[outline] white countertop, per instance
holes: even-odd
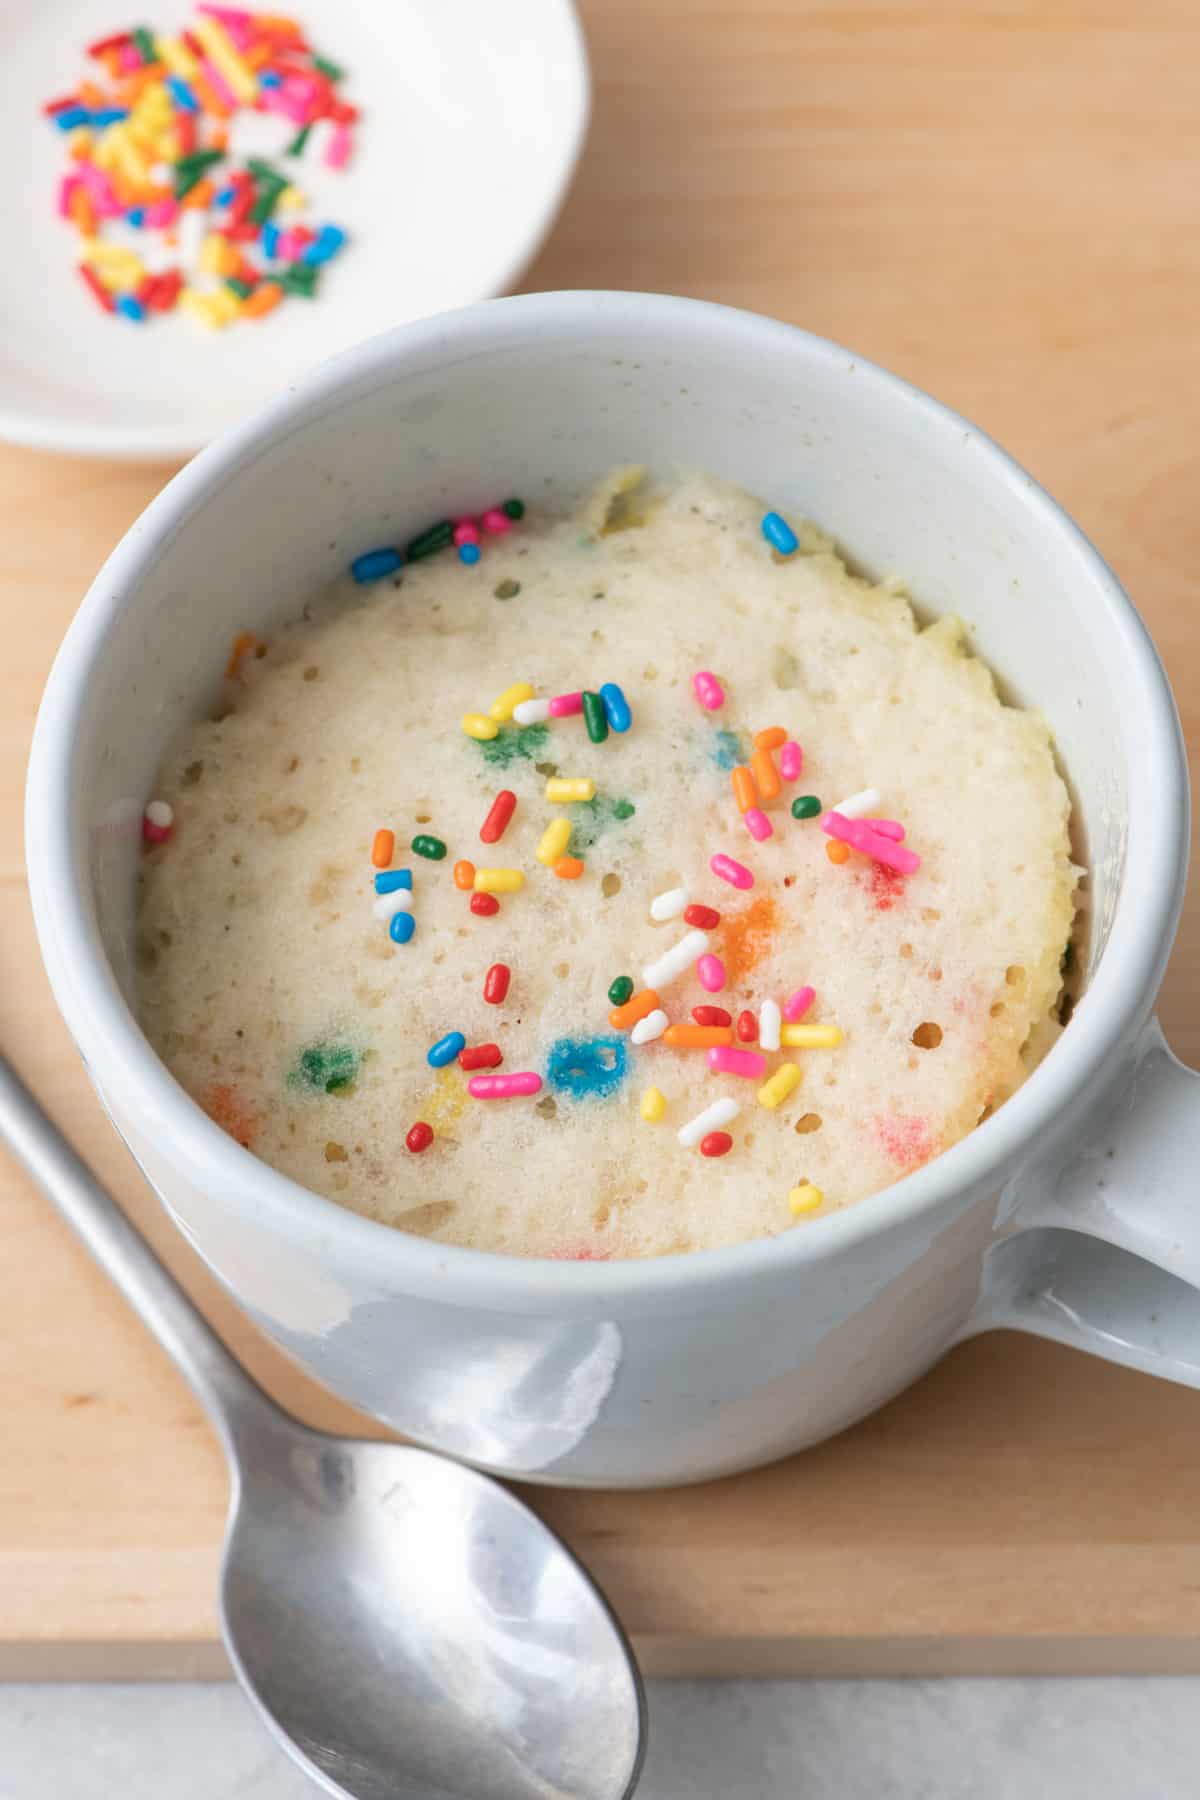
[[[656,1683],[650,1689],[651,1749],[638,1800],[949,1800],[1191,1800],[1200,1783],[1200,1678]],[[232,1685],[159,1684],[120,1686],[0,1686],[0,1800],[307,1800],[317,1792],[278,1752]]]

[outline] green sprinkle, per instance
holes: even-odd
[[[298,157],[302,155],[312,130],[312,120],[302,127],[296,136],[286,148],[284,154],[293,157]]]
[[[822,804],[819,798],[813,795],[804,795],[797,798],[792,802],[791,811],[793,817],[798,820],[810,819],[818,815],[822,809]]]
[[[343,1041],[318,1041],[302,1051],[287,1078],[289,1087],[305,1089],[313,1093],[325,1092],[331,1094],[348,1089],[358,1075],[362,1059],[360,1052]]]
[[[270,181],[263,180],[261,189],[248,215],[251,222],[264,225],[270,218],[288,184],[286,180],[275,177]],[[294,265],[308,268],[312,265]]]
[[[289,184],[287,178],[280,175],[278,171],[269,163],[259,158],[248,158],[246,162],[246,169],[258,180],[270,183],[279,183],[282,187]]]
[[[181,202],[199,183],[204,178],[205,172],[203,168],[197,168],[177,175],[175,180],[174,195],[176,202]]]
[[[523,518],[526,510],[524,502],[516,498],[504,501],[500,509],[511,520],[519,520]]]
[[[313,54],[311,59],[314,67],[332,81],[337,82],[344,78],[346,71],[332,60],[320,55]]]
[[[435,553],[450,546],[453,538],[453,524],[449,521],[440,521],[409,541],[405,549],[405,558],[409,561],[416,560]]]
[[[631,998],[634,990],[633,980],[627,976],[620,976],[613,981],[608,990],[608,999],[614,1007],[622,1006]]]
[[[213,149],[195,151],[177,159],[173,166],[176,175],[190,174],[194,171],[203,171],[221,160],[226,155],[224,151]]]
[[[582,694],[582,705],[585,722],[589,738],[593,743],[602,743],[607,739],[609,730],[606,713],[603,702],[597,693],[585,691]]]
[[[518,728],[502,727],[494,739],[484,741],[474,740],[485,761],[492,767],[506,768],[519,759],[535,762],[544,749],[549,736],[548,727],[542,723]]]
[[[506,578],[498,583],[494,590],[494,597],[502,601],[517,597],[521,590],[520,583],[510,578]]]
[[[254,291],[254,284],[237,277],[225,277],[225,285],[241,299],[247,299]]]
[[[286,292],[306,297],[314,297],[319,270],[317,266],[293,263],[273,277]]]
[[[132,31],[132,38],[141,58],[143,65],[152,63],[158,60],[153,36],[147,28],[139,26]]]
[[[623,821],[635,815],[636,809],[635,804],[625,798],[615,802],[612,809],[614,819]]]
[[[429,834],[419,834],[412,839],[410,847],[414,853],[430,860],[440,861],[445,858],[447,851],[447,845],[441,839]]]

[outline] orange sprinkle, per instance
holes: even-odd
[[[788,734],[784,728],[775,726],[763,730],[757,733],[754,739],[754,745],[755,749],[771,752],[781,747],[788,740]]]
[[[102,89],[96,83],[86,78],[79,84],[77,92],[80,103],[86,107],[95,110],[105,109],[108,105],[107,97]]]
[[[621,1030],[629,1029],[661,1005],[658,993],[652,989],[646,989],[634,994],[627,1002],[611,1011],[609,1015],[609,1023],[614,1029]]]
[[[264,316],[274,309],[283,299],[284,291],[278,283],[271,281],[263,281],[251,295],[242,302],[239,317],[254,319]]]
[[[147,87],[162,80],[167,72],[161,62],[152,62],[124,75],[119,85],[122,99],[126,103],[136,101]]]
[[[836,840],[832,840],[826,843],[826,854],[830,862],[838,865],[843,864],[848,860],[850,853],[849,846],[842,842]]]
[[[582,860],[569,856],[562,856],[553,864],[553,871],[556,876],[562,879],[574,880],[582,876],[585,866]]]
[[[227,126],[223,124],[218,124],[210,127],[209,134],[209,147],[214,148],[226,149],[228,145],[229,131]]]
[[[239,52],[242,61],[251,71],[256,71],[264,66],[276,53],[275,46],[264,41],[251,46],[247,49]]]
[[[388,869],[393,857],[395,844],[394,832],[387,828],[378,828],[374,835],[371,855],[372,865],[379,869]]]
[[[476,871],[475,866],[471,861],[464,859],[454,863],[453,877],[456,888],[462,891],[469,891],[473,890]]]
[[[69,137],[69,153],[73,160],[81,162],[91,160],[92,148],[90,141],[90,134],[85,133],[81,138],[72,132]]]
[[[740,812],[744,813],[758,805],[758,794],[750,768],[743,766],[736,766],[731,773],[731,781],[736,802]]]
[[[258,641],[254,634],[248,631],[242,631],[237,634],[233,642],[225,671],[226,680],[236,678],[243,658],[257,647]]]
[[[220,118],[229,118],[231,109],[215,91],[202,72],[198,70],[190,79],[190,87],[206,111]],[[210,132],[211,148],[225,147],[216,143]]]
[[[185,196],[180,203],[182,209],[209,209],[215,197],[214,183],[206,178],[202,178]]]
[[[95,237],[97,229],[97,221],[95,211],[87,189],[77,186],[71,193],[68,205],[70,217],[82,235],[86,237]]]
[[[770,893],[762,893],[742,913],[724,915],[721,957],[725,964],[730,986],[746,975],[770,950],[779,921],[776,904]]]
[[[211,1083],[201,1097],[201,1105],[210,1118],[244,1148],[250,1148],[256,1133],[258,1122],[256,1110],[234,1085],[227,1083]]]
[[[680,1023],[668,1026],[664,1032],[662,1040],[665,1045],[677,1048],[707,1048],[733,1045],[734,1035],[731,1027],[708,1026]]]
[[[764,800],[771,800],[778,796],[781,787],[780,778],[769,749],[759,747],[755,749],[751,759],[751,769],[759,792]]]
[[[116,47],[110,47],[103,52],[100,59],[111,78],[116,79],[122,74],[119,52]]]

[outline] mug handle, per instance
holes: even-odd
[[[1137,1040],[1132,1063],[1095,1112],[1082,1140],[1051,1166],[1040,1165],[1017,1179],[1006,1198],[1009,1209],[1003,1236],[986,1254],[981,1298],[962,1336],[1001,1326],[1027,1331],[1193,1387],[1200,1387],[1200,1074],[1184,1066],[1168,1047],[1157,1019],[1150,1019]]]

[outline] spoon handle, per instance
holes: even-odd
[[[236,1460],[236,1439],[243,1432],[280,1418],[278,1410],[239,1365],[168,1270],[61,1134],[5,1059],[0,1054],[0,1134],[41,1189],[57,1207],[190,1384],[210,1418],[232,1463]]]

